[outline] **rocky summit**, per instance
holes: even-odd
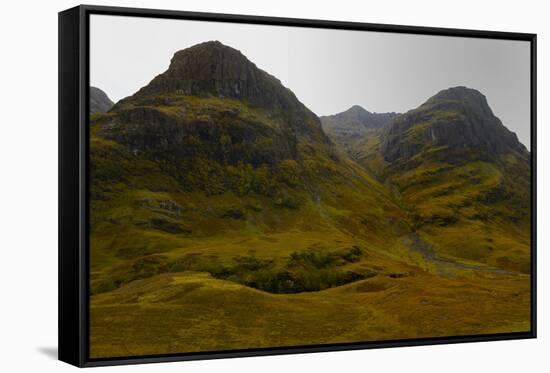
[[[468,151],[481,151],[491,155],[502,154],[510,151],[519,152],[527,156],[527,151],[513,132],[509,131],[493,113],[487,102],[486,97],[477,90],[464,87],[454,87],[439,92],[419,107],[395,119],[392,125],[387,127],[383,135],[381,150],[386,160],[391,162],[401,158],[410,158],[429,148],[438,147],[445,147],[453,150],[462,149]]]
[[[245,100],[252,106],[264,108],[275,114],[281,115],[297,134],[308,136],[324,142],[328,141],[321,128],[320,122],[316,115],[304,106],[289,89],[283,86],[279,80],[259,68],[239,51],[223,44],[218,41],[208,41],[176,52],[171,60],[168,70],[154,78],[149,84],[138,91],[132,98],[136,99],[163,94],[175,94],[188,96],[205,97],[212,96],[232,99]]]
[[[293,95],[283,88],[278,80],[267,73],[259,69],[240,52],[217,41],[210,41],[176,52],[171,60],[168,70],[154,78],[151,83],[137,92],[136,97],[169,92],[175,92],[187,95],[200,96],[211,95],[239,99],[246,98],[258,106],[275,107],[285,108],[292,105],[289,101]]]

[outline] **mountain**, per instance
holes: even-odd
[[[101,113],[106,112],[110,110],[114,104],[109,98],[105,92],[100,89],[96,87],[90,86],[89,97],[90,103],[89,105],[90,109],[90,113]]]
[[[374,174],[398,195],[402,209],[407,211],[416,232],[440,255],[490,264],[497,267],[527,272],[529,268],[530,186],[530,155],[514,133],[507,129],[491,110],[485,97],[478,91],[463,87],[454,87],[440,92],[415,109],[397,117],[363,148],[363,156],[358,162]]]
[[[298,136],[310,137],[318,141],[326,142],[327,138],[321,129],[319,119],[297,99],[295,95],[277,79],[259,68],[245,57],[240,51],[224,45],[217,41],[210,41],[176,52],[173,57],[168,70],[154,78],[147,86],[141,89],[133,96],[131,100],[141,99],[166,93],[174,93],[184,96],[206,97],[211,96],[245,101],[252,106],[267,109],[273,115],[285,121]]]
[[[356,233],[367,238],[372,245],[381,245],[391,240],[395,230],[403,230],[406,223],[394,224],[405,217],[386,188],[357,164],[339,155],[321,127],[320,119],[300,102],[280,81],[258,68],[239,51],[215,41],[200,44],[175,53],[167,70],[131,96],[119,101],[108,113],[95,117],[91,124],[91,151],[92,239],[95,244],[92,266],[99,269],[106,265],[124,269],[104,273],[92,282],[93,292],[101,292],[135,279],[128,267],[151,255],[175,251],[180,253],[182,247],[200,247],[203,240],[210,240],[214,246],[241,235],[256,237],[274,236],[269,241],[279,267],[287,268],[290,254],[301,251],[314,244],[323,250],[348,250],[356,241]],[[370,273],[366,268],[353,270],[353,275],[343,271],[319,283],[301,278],[302,266],[293,266],[254,286],[280,292],[290,292],[352,281]],[[217,276],[227,276],[213,270],[247,251],[238,248],[211,263],[206,258],[195,266]],[[242,274],[231,277],[238,282],[251,282],[251,278]],[[340,236],[339,243],[323,243],[323,236],[328,240]],[[116,231],[120,239],[113,241],[108,238]],[[173,260],[183,260],[180,254],[174,254]],[[292,277],[292,286],[284,279]],[[267,246],[260,240],[258,248]]]
[[[384,158],[389,161],[394,161],[399,158],[410,158],[430,149],[444,147],[455,156],[459,152],[484,152],[491,155],[505,154],[509,151],[527,156],[527,151],[515,134],[507,129],[491,110],[484,95],[475,90],[464,87],[454,87],[442,91],[432,97],[419,107],[400,116],[385,131],[381,148]]]
[[[291,91],[282,85],[280,81],[258,68],[240,52],[216,41],[196,45],[175,53],[167,71],[159,75],[135,94],[118,102],[111,112],[117,116],[110,119],[115,125],[105,126],[99,131],[103,137],[111,139],[128,146],[135,152],[144,153],[151,157],[168,161],[164,166],[173,165],[172,172],[189,188],[200,187],[212,190],[225,188],[225,172],[222,168],[227,165],[240,166],[249,164],[254,167],[279,164],[282,160],[293,161],[303,164],[306,158],[333,158],[332,144],[322,129],[319,118],[299,101]]]
[[[320,118],[324,130],[331,139],[338,147],[345,154],[356,161],[360,161],[365,156],[364,151],[370,141],[380,135],[382,128],[390,124],[400,114],[394,113],[372,113],[359,106],[358,104],[343,112],[328,116],[324,116]]]
[[[419,108],[402,115],[369,113],[357,107],[322,121],[304,106],[279,80],[258,68],[237,50],[213,40],[176,52],[167,70],[131,96],[117,102],[107,113],[95,113],[90,119],[90,357],[159,354],[362,341],[523,331],[529,329],[529,155],[491,113],[478,93],[440,93]],[[120,330],[127,330],[133,338],[120,338]]]
[[[333,115],[320,117],[324,129],[326,133],[336,136],[347,136],[354,137],[364,135],[368,130],[381,128],[399,115],[396,113],[371,113],[358,105],[354,105],[349,109],[343,112]]]

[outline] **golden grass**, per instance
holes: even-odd
[[[159,275],[149,279],[137,281],[115,291],[93,297],[91,312],[91,357],[110,357],[134,355],[190,352],[351,342],[524,331],[529,331],[529,277],[472,273],[466,280],[461,278],[447,278],[414,269],[413,275],[397,279],[382,276],[319,292],[295,294],[270,294],[227,281],[217,280],[204,273],[179,273]]]

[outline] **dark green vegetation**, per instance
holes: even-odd
[[[134,95],[118,102],[109,112],[91,116],[91,357],[102,357],[441,336],[520,331],[529,330],[529,189],[529,154],[491,112],[483,96],[477,91],[459,87],[440,92],[420,107],[405,114],[372,114],[355,107],[343,114],[322,118],[326,136],[317,117],[296,99],[295,95],[236,51],[217,42],[207,42],[176,53],[168,70]]]

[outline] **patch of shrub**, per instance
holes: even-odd
[[[427,219],[424,221],[428,224],[431,224],[443,227],[447,226],[452,225],[458,222],[458,217],[454,215],[440,215],[436,214],[431,216]]]
[[[171,272],[196,271],[201,272],[207,272],[211,274],[215,277],[222,278],[230,276],[233,272],[230,268],[225,266],[215,257],[204,257],[200,254],[192,253],[184,256],[171,263],[169,270]]]
[[[234,208],[233,208],[225,211],[221,216],[221,218],[229,218],[238,220],[239,219],[243,219],[245,216],[244,211],[243,213],[240,209]]]
[[[182,226],[179,222],[171,221],[161,217],[154,217],[149,219],[146,224],[152,228],[163,231],[168,233],[177,234],[184,234],[182,233],[188,234],[192,231]]]
[[[322,269],[330,267],[335,265],[338,259],[338,255],[331,253],[324,252],[320,251],[313,251],[308,250],[304,251],[298,251],[291,253],[291,254],[288,260],[288,267],[298,267],[311,268]]]
[[[352,263],[357,262],[361,260],[361,258],[364,254],[363,250],[359,247],[359,246],[355,245],[343,253],[342,252],[341,257],[346,261]]]
[[[204,257],[200,254],[189,254],[171,264],[170,271],[175,272],[192,270],[196,271],[209,272],[213,277],[238,283],[264,291],[272,293],[295,293],[317,291],[346,284],[375,276],[376,272],[369,270],[354,271],[341,269],[342,266],[359,261],[364,254],[363,250],[357,245],[342,251],[331,252],[308,250],[294,252],[288,257],[287,261],[283,267],[278,267],[272,259],[259,258],[253,255],[243,256],[237,256],[233,258],[234,265],[222,265],[217,258]]]
[[[259,270],[271,267],[273,264],[273,260],[269,259],[262,259],[252,255],[253,256],[238,256],[233,259],[237,263],[236,272],[243,271],[259,271]]]
[[[134,261],[131,266],[128,272],[128,277],[126,283],[134,280],[147,278],[160,273],[166,272],[168,269],[168,264],[165,257],[157,255],[153,255],[140,258]]]
[[[287,193],[279,193],[279,195],[275,197],[273,204],[277,207],[281,207],[291,209],[298,209],[300,206],[300,202],[298,199],[288,195]]]
[[[407,273],[390,273],[392,274],[388,274],[388,277],[395,279],[404,278],[404,277],[408,277],[410,275]]]
[[[365,274],[352,271],[343,271],[337,270],[324,269],[320,270],[309,270],[295,271],[285,270],[272,273],[266,272],[260,277],[254,278],[244,284],[271,293],[295,293],[319,291],[338,286],[365,279],[374,276],[370,273]]]
[[[364,251],[357,245],[353,245],[351,248],[340,251],[335,251],[331,252],[307,250],[303,251],[298,251],[291,253],[288,262],[288,267],[310,267],[318,269],[322,269],[331,267],[344,265],[348,263],[354,263],[360,261],[364,255]]]
[[[224,275],[212,275],[236,282],[271,293],[294,293],[318,291],[368,278],[376,275],[374,271],[366,270],[359,272],[342,270],[338,268],[348,263],[358,262],[364,253],[360,247],[356,245],[343,251],[335,252],[317,251],[309,250],[293,252],[289,257],[286,264],[283,268],[277,269],[272,260],[259,259],[254,256],[244,256],[234,258],[237,264]]]
[[[92,290],[92,294],[99,294],[111,291],[117,289],[119,285],[114,281],[110,279],[108,279],[101,282]]]

